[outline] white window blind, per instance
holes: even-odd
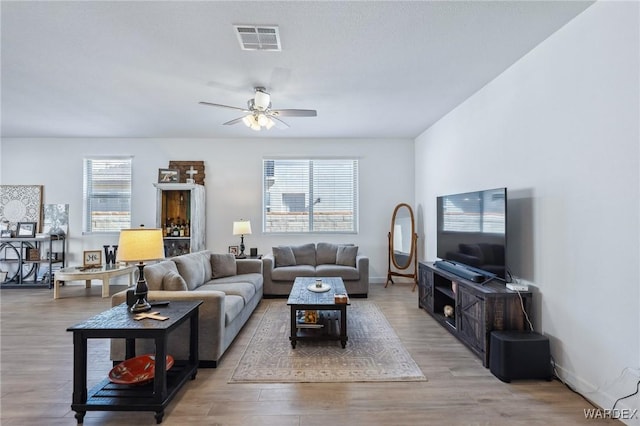
[[[122,229],[131,228],[131,192],[132,158],[85,158],[83,172],[83,232],[118,232]]]
[[[352,159],[263,159],[263,166],[263,231],[269,233],[353,233],[358,231],[358,160]]]

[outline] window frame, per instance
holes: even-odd
[[[283,157],[263,156],[262,179],[262,232],[271,235],[302,235],[315,234],[332,235],[359,234],[359,196],[360,192],[359,185],[359,158],[355,157]],[[268,230],[268,208],[272,205],[270,200],[273,194],[268,190],[273,183],[269,184],[268,177],[272,182],[278,167],[274,164],[278,161],[308,162],[308,186],[306,186],[307,206],[308,211],[306,212],[308,217],[307,230]],[[314,165],[323,161],[330,162],[344,161],[351,163],[350,176],[346,175],[352,180],[353,190],[350,196],[345,197],[351,204],[349,208],[352,218],[352,225],[350,229],[342,231],[337,229],[321,230],[315,225],[314,208],[315,203],[309,201],[317,198],[313,191],[318,188],[317,177],[314,173]],[[290,192],[282,191],[281,196]],[[290,193],[298,192],[294,190]]]
[[[127,229],[131,228],[132,218],[132,198],[133,176],[133,156],[88,156],[83,159],[83,187],[82,191],[83,203],[82,235],[98,234],[102,235],[117,234],[123,229]],[[95,179],[91,179],[93,173],[89,173],[89,168],[94,161],[99,162],[129,162],[129,171],[128,190],[121,193],[125,195],[114,194],[104,197],[100,197],[96,195],[97,191],[93,191],[89,189],[94,187]],[[93,227],[91,201],[97,198],[112,200],[124,200],[128,205],[128,223],[124,223],[120,226],[115,226],[106,230],[97,230]]]

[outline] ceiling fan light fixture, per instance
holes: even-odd
[[[255,88],[254,106],[259,110],[263,111],[269,108],[271,103],[270,100],[270,94],[264,91],[266,89],[259,87]]]
[[[258,122],[254,120],[252,124],[251,124],[250,128],[255,131],[260,131],[261,129],[261,127]]]
[[[275,124],[275,123],[272,119],[268,118],[266,123],[265,126],[267,130],[271,129]]]
[[[253,120],[253,116],[251,115],[247,115],[242,118],[242,121],[247,127],[251,127],[252,125]]]
[[[253,130],[258,131],[264,127],[268,130],[276,126],[285,129],[290,126],[279,118],[280,116],[291,117],[313,117],[317,116],[316,110],[298,109],[271,109],[270,94],[266,92],[265,88],[257,85],[254,89],[254,97],[248,100],[246,108],[202,101],[200,104],[242,111],[245,115],[223,123],[223,125],[233,125],[240,122]]]
[[[260,126],[266,126],[270,120],[265,114],[260,113],[257,117],[257,121]]]

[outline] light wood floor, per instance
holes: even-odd
[[[422,425],[558,425],[607,423],[601,420],[585,420],[583,409],[591,408],[589,403],[557,381],[522,381],[506,384],[495,378],[475,356],[417,306],[417,296],[407,284],[397,284],[386,289],[381,285],[372,285],[370,299],[378,304],[412,356],[428,378],[428,382],[308,384],[228,384],[227,381],[252,335],[269,300],[264,300],[225,355],[218,369],[200,369],[195,381],[188,382],[166,411],[163,425],[243,425]],[[100,286],[96,280],[92,289],[84,289],[84,283],[69,283],[61,289],[62,299],[53,300],[51,290],[0,290],[1,366],[0,425],[5,426],[75,425],[76,421],[70,407],[72,391],[72,336],[66,328],[110,307],[110,300],[100,298]],[[84,425],[154,425],[155,420],[152,412],[87,412]],[[108,358],[108,340],[89,340],[89,386],[103,378],[112,366]],[[111,294],[124,288],[115,286]]]

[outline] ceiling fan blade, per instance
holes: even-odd
[[[270,118],[274,121],[276,127],[282,129],[286,129],[290,127],[289,125],[275,116],[271,114]]]
[[[230,109],[239,110],[245,112],[250,112],[250,111],[244,108],[236,107],[220,104],[213,103],[201,101],[199,104],[204,105],[210,106],[221,107]]]
[[[317,110],[293,109],[279,109],[269,111],[275,116],[303,117],[313,117],[317,116]]]
[[[244,117],[240,117],[223,123],[223,125],[232,125],[238,123],[242,121]]]

